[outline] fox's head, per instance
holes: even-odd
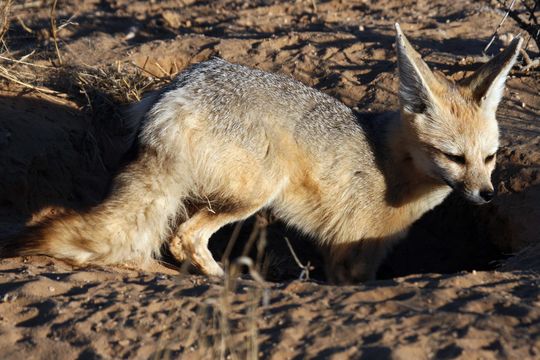
[[[491,174],[495,167],[497,150],[499,145],[499,133],[496,118],[496,109],[503,95],[505,80],[516,60],[522,41],[521,37],[514,39],[507,49],[485,64],[469,77],[459,82],[454,82],[432,72],[411,45],[396,23],[397,37],[396,45],[400,80],[399,93],[403,126],[410,146],[408,150],[417,169],[435,180],[443,182],[472,202],[478,204],[488,203],[494,197],[494,188],[491,182]]]

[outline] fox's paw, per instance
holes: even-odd
[[[180,262],[186,261],[188,257],[186,251],[186,250],[183,245],[182,240],[179,236],[174,236],[171,240],[169,244],[169,249],[171,253],[176,260]]]

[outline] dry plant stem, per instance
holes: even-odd
[[[243,266],[241,265],[246,266],[251,277],[260,285],[264,287],[266,286],[264,280],[261,275],[257,272],[253,263],[252,259],[246,256],[242,256],[237,259],[236,259],[235,263],[238,267]]]
[[[236,223],[230,238],[227,244],[227,246],[223,254],[221,261],[222,263],[229,262],[229,258],[231,254],[233,248],[237,241],[242,227],[244,222],[240,221]]]
[[[489,42],[483,50],[482,52],[484,55],[494,41],[497,35],[500,28],[507,18],[512,10],[516,0],[512,0],[512,1],[507,11],[500,22],[497,26]]]
[[[56,12],[57,0],[53,0],[52,4],[51,5],[50,13],[51,33],[55,47],[55,48],[60,65],[63,63],[58,44],[58,40],[57,35],[58,30],[56,20]]]
[[[29,53],[23,56],[18,60],[20,61],[25,61],[35,54],[36,52],[35,48],[34,50],[33,50]]]
[[[535,68],[540,66],[540,59],[536,59],[532,60],[529,56],[525,49],[521,48],[520,53],[522,56],[524,60],[526,65],[522,67],[521,68],[522,71],[528,71]]]
[[[309,280],[310,278],[310,271],[314,269],[312,268],[314,267],[310,266],[310,262],[309,262],[305,265],[302,264],[296,254],[288,238],[286,237],[284,238],[291,253],[292,254],[295,261],[302,271],[299,277],[300,280]]]
[[[165,76],[166,77],[170,77],[170,74],[167,73],[159,63],[160,62],[156,61],[154,62],[157,67],[158,67],[160,71],[162,71]]]
[[[13,5],[12,8],[14,10],[27,9],[31,8],[40,7],[43,5],[43,0],[38,0],[40,1],[26,2],[23,4]]]
[[[220,312],[221,316],[218,320],[218,324],[220,325],[220,359],[224,360],[228,358],[234,360],[241,358],[237,355],[234,344],[231,343],[232,336],[232,332],[230,326],[229,320],[230,308],[229,298],[226,293],[227,289],[228,288],[224,288],[225,294],[221,297],[220,302]],[[229,353],[227,355],[227,349]]]
[[[259,348],[258,343],[258,335],[257,318],[257,314],[258,300],[256,304],[255,302],[250,306],[249,327],[250,331],[249,332],[249,340],[248,349],[246,358],[255,360],[258,359]],[[255,291],[255,296],[259,300],[261,296],[260,289],[257,289],[260,291]]]
[[[261,273],[262,273],[263,267],[262,258],[263,260],[264,251],[266,247],[267,243],[267,223],[265,223],[263,227],[262,226],[259,232],[259,238],[257,242],[257,256],[255,266],[256,264],[257,270]]]
[[[7,61],[16,63],[33,67],[48,69],[53,69],[52,67],[48,66],[40,65],[27,62],[26,61],[13,59],[0,55],[0,59]]]
[[[522,3],[529,12],[529,23],[523,20],[520,16],[518,12],[514,11],[509,11],[509,16],[524,30],[532,36],[536,43],[538,48],[540,48],[540,31],[538,19],[534,13],[535,10],[540,2],[539,0],[536,0],[534,8],[529,8],[523,0]],[[500,0],[499,3],[503,3]],[[504,2],[503,6],[506,4]]]
[[[7,69],[1,66],[0,67],[0,77],[2,77],[13,82],[18,84],[26,88],[28,88],[42,93],[56,96],[61,97],[66,97],[65,94],[60,93],[56,91],[46,88],[35,86],[27,83],[20,80],[15,76],[10,73]]]
[[[160,80],[164,80],[164,78],[157,75],[153,73],[146,69],[145,70],[145,66],[141,67],[136,64],[137,63],[132,62],[132,65],[139,69],[140,70],[150,75],[151,76],[156,78]],[[146,66],[146,61],[145,64]]]
[[[32,34],[33,32],[33,30],[26,25],[20,16],[17,15],[16,18],[19,23],[23,29],[24,30],[29,33]]]
[[[0,22],[1,20],[0,29],[0,41],[2,41],[4,36],[7,32],[9,30],[10,20],[10,9],[12,1],[10,0],[4,0],[3,4],[0,8]]]
[[[190,332],[185,342],[185,347],[187,347],[192,346],[192,345],[200,335],[199,330],[201,330],[201,319],[203,318],[203,314],[207,307],[203,306],[199,306],[197,310],[196,316],[194,318],[194,323],[192,324]]]
[[[257,219],[254,224],[252,230],[244,248],[241,255],[243,257],[247,256],[251,249],[254,243],[258,236],[261,227],[257,217]]]

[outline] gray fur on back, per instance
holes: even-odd
[[[288,76],[258,70],[235,64],[217,58],[193,66],[178,76],[171,88],[183,88],[184,96],[188,97],[196,111],[204,113],[211,123],[212,130],[221,134],[226,133],[241,140],[245,145],[249,145],[250,139],[245,138],[254,127],[262,126],[269,121],[293,134],[297,142],[304,142],[309,146],[323,147],[334,146],[336,141],[343,141],[345,137],[362,135],[361,130],[351,109],[335,99]]]

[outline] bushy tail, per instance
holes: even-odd
[[[136,163],[132,164],[116,178],[111,194],[104,202],[86,211],[65,210],[53,216],[48,217],[28,226],[21,234],[0,241],[0,256],[46,255],[66,260],[78,264],[88,263],[111,264],[133,262],[143,265],[159,255],[163,243],[171,234],[171,225],[182,220],[177,218],[178,214],[184,214],[183,205],[186,195],[185,186],[171,177],[163,176],[159,177],[160,169],[153,169],[148,163],[139,159]]]
[[[5,257],[25,256],[34,255],[47,255],[81,264],[96,257],[97,253],[92,243],[95,236],[87,231],[88,227],[88,221],[83,214],[72,210],[61,210],[61,213],[37,221],[33,220],[20,234],[10,236],[0,241],[0,256]]]
[[[152,119],[148,119],[149,128],[145,130],[147,138],[143,137],[144,149],[140,151],[136,160],[125,168],[116,176],[110,195],[104,202],[89,210],[82,212],[67,210],[29,226],[22,234],[0,241],[0,256],[35,255],[47,255],[81,264],[89,262],[107,264],[130,262],[146,262],[159,254],[162,244],[171,234],[171,224],[181,220],[177,217],[186,214],[184,203],[193,186],[189,173],[188,162],[176,159],[182,152],[182,139],[177,132],[162,130],[171,128],[170,123],[180,116],[166,106],[159,107],[151,115]],[[146,114],[152,103],[156,101],[158,94],[150,96],[132,109],[131,121],[137,124],[143,122],[141,114]]]

